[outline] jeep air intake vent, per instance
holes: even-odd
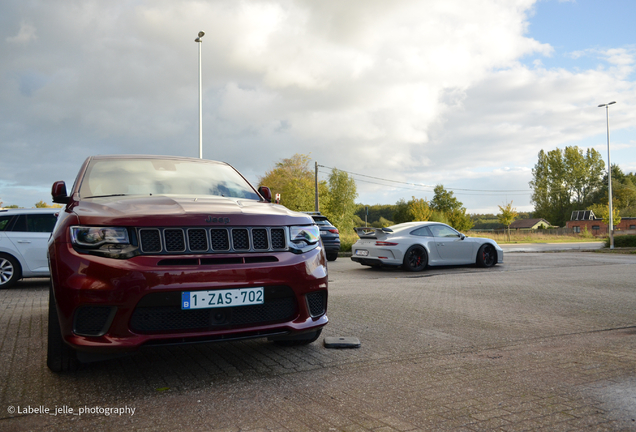
[[[81,306],[75,313],[73,327],[74,334],[85,336],[103,336],[108,330],[116,312],[117,307],[105,306]]]
[[[138,236],[142,254],[182,254],[260,252],[287,251],[287,240],[286,229],[281,227],[234,227],[212,228],[138,228]]]
[[[326,312],[327,298],[327,291],[325,290],[307,294],[306,297],[307,303],[311,316],[315,318],[322,315]]]

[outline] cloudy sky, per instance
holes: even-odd
[[[532,211],[528,184],[539,151],[574,145],[597,148],[607,158],[605,111],[597,105],[616,100],[610,111],[612,161],[626,172],[636,172],[636,43],[633,36],[634,0],[347,0],[212,0],[208,1],[166,0],[5,0],[0,7],[0,202],[31,208],[39,200],[50,202],[50,185],[60,179],[71,185],[84,158],[97,154],[163,154],[198,157],[198,44],[194,42],[198,31],[205,30],[202,47],[203,69],[203,158],[230,162],[254,182],[278,161],[298,153],[308,154],[321,165],[321,178],[326,178],[331,166],[355,174],[361,203],[395,203],[399,198],[432,198],[436,183],[454,191],[470,213],[498,212],[498,206],[510,201],[519,211]]]

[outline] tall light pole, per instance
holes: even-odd
[[[609,117],[609,105],[615,104],[616,100],[608,103],[599,105],[598,107],[606,107],[607,138],[608,154],[608,185],[609,207],[609,229],[610,245],[610,249],[614,249],[613,224],[613,215],[612,194],[611,171],[610,146],[610,140]]]
[[[199,76],[199,158],[202,159],[202,78],[201,55],[202,38],[205,34],[205,31],[200,31],[197,38],[194,41],[198,43],[198,54]]]

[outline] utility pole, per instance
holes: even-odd
[[[608,154],[608,195],[609,201],[608,205],[609,215],[609,229],[610,249],[614,250],[614,237],[613,214],[612,191],[612,184],[611,180],[612,176],[612,172],[610,156],[610,138],[609,115],[609,105],[615,104],[616,100],[608,103],[599,105],[598,107],[606,107],[607,140]]]
[[[315,211],[319,213],[319,201],[318,182],[318,164],[316,160],[315,165]]]
[[[205,34],[205,31],[200,31],[195,41],[198,45],[198,53],[199,75],[199,158],[202,159],[202,77],[201,54],[202,38]]]

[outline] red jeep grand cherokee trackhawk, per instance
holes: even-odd
[[[65,182],[56,182],[52,187],[53,202],[65,204],[49,242],[51,280],[48,332],[48,367],[55,372],[75,370],[80,363],[133,351],[141,346],[265,337],[285,345],[300,345],[315,342],[327,321],[327,270],[325,253],[320,241],[320,232],[311,217],[272,203],[269,188],[261,187],[258,192],[230,165],[219,162],[187,158],[151,156],[99,156],[88,158],[81,168],[71,192],[67,194]]]

